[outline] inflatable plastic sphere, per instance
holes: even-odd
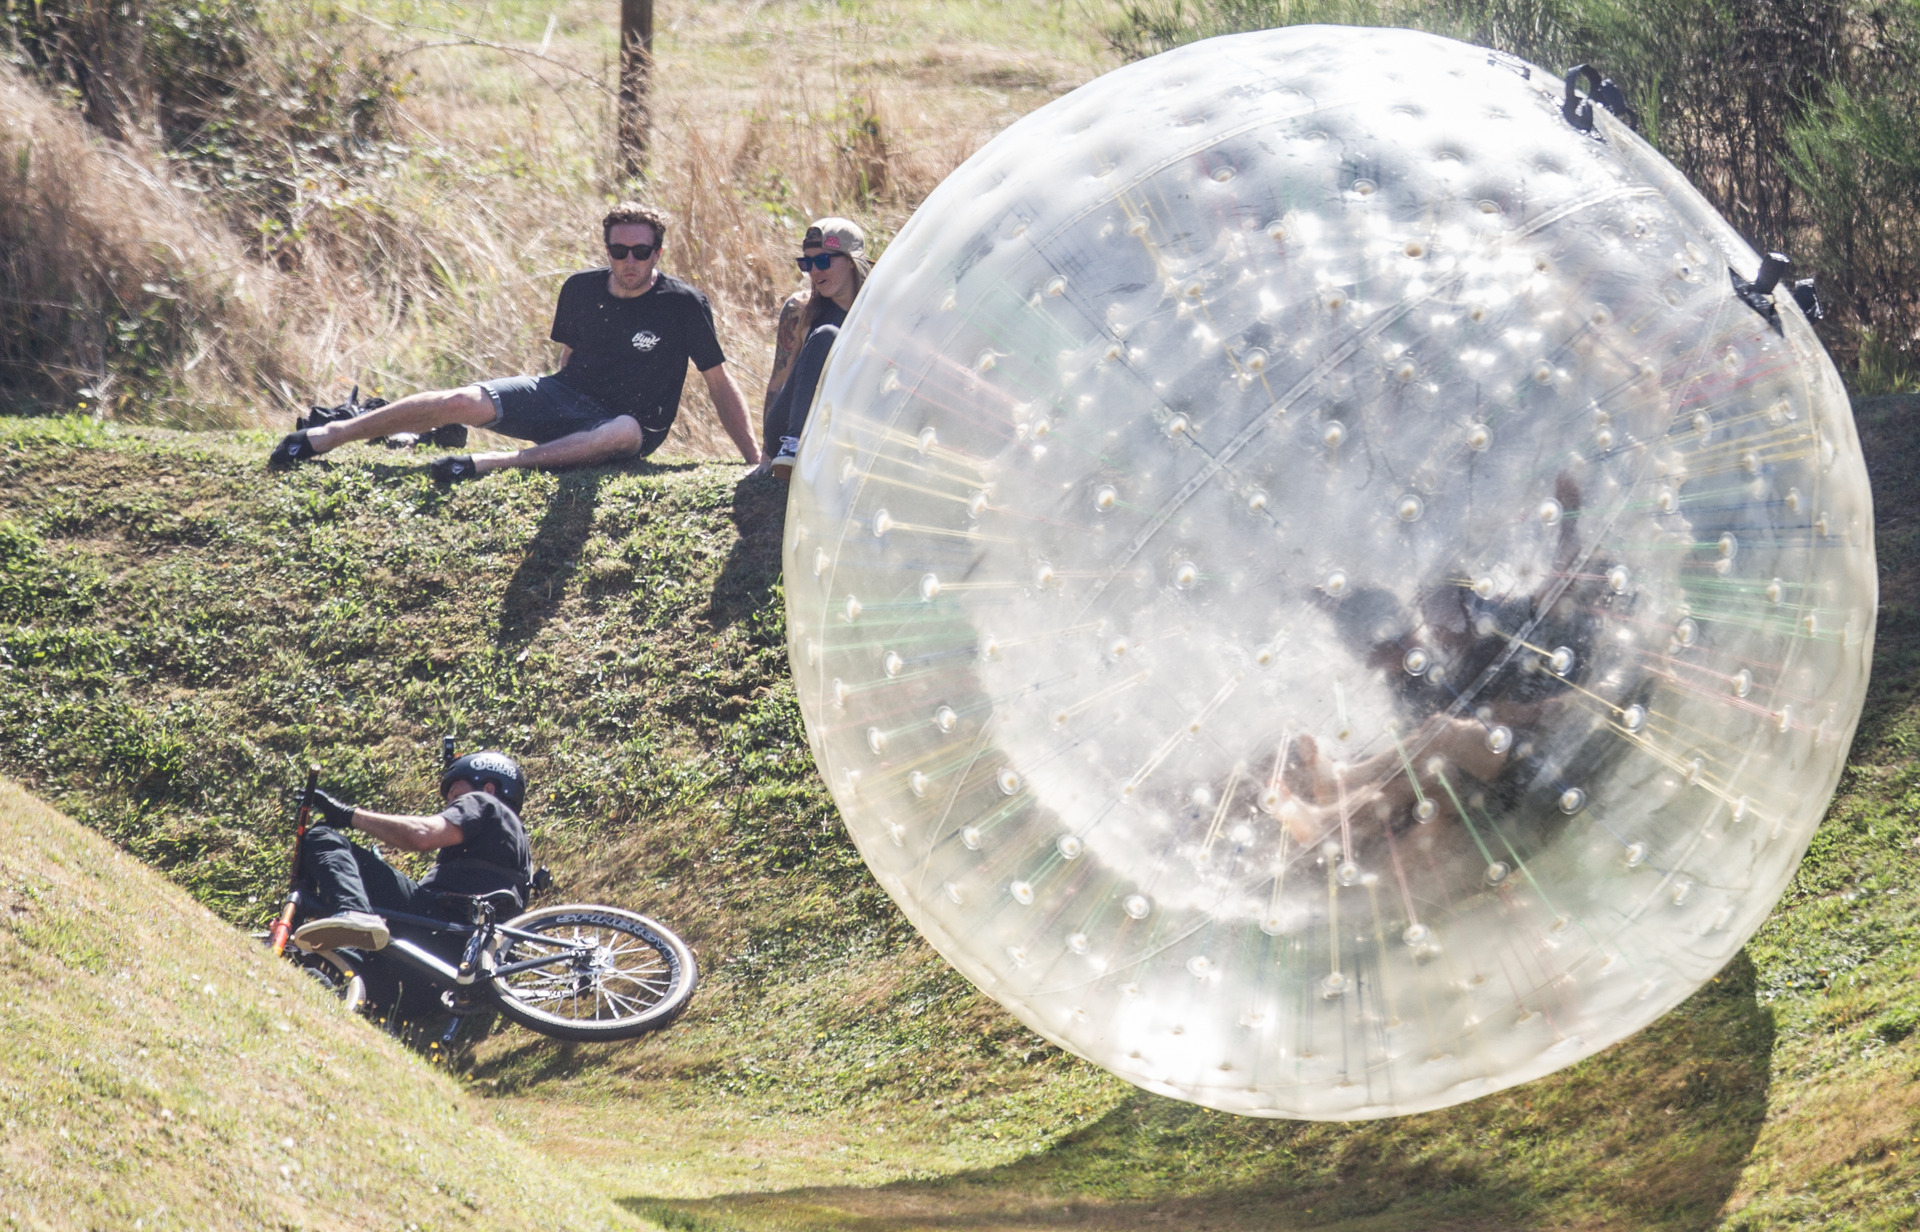
[[[1621,1039],[1677,1004],[1733,956],[1785,887],[1830,797],[1862,707],[1876,604],[1869,491],[1845,393],[1792,297],[1736,294],[1760,261],[1670,165],[1608,112],[1570,123],[1557,77],[1484,50],[1412,32],[1307,26],[1212,40],[1118,70],[1030,115],[990,143],[934,192],[877,265],[834,350],[795,471],[784,549],[791,653],[814,756],[874,874],[940,953],[1037,1033],[1151,1091],[1252,1115],[1346,1120],[1433,1109],[1542,1075]]]

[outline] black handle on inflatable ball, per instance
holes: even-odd
[[[1590,64],[1580,64],[1569,70],[1565,79],[1565,92],[1562,109],[1563,115],[1574,128],[1584,133],[1591,133],[1594,127],[1592,112],[1592,96],[1598,93],[1603,82],[1599,71]],[[1587,96],[1581,96],[1576,93],[1576,83],[1583,75],[1587,81]]]
[[[1771,295],[1776,288],[1780,280],[1794,266],[1791,258],[1781,252],[1770,252],[1762,259],[1752,287],[1759,294]]]

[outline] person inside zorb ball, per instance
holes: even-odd
[[[1022,119],[943,183],[891,245],[843,328],[798,457],[784,546],[791,654],[814,754],[853,837],[878,878],[942,955],[1039,1034],[1145,1088],[1242,1114],[1346,1120],[1433,1109],[1542,1075],[1623,1038],[1674,1006],[1736,953],[1784,889],[1832,793],[1862,705],[1876,604],[1868,486],[1848,404],[1835,372],[1791,296],[1752,287],[1760,259],[1629,126],[1544,71],[1479,48],[1408,31],[1299,27],[1207,41],[1119,70]]]

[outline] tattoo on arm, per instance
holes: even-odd
[[[799,347],[801,329],[805,311],[805,302],[796,294],[788,299],[781,312],[776,335],[776,352],[767,392],[768,403],[784,384]]]

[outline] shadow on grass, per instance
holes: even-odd
[[[736,485],[729,515],[737,535],[712,591],[708,618],[716,633],[765,609],[773,586],[780,576],[782,543],[788,486],[769,476],[747,476]]]
[[[630,461],[558,472],[555,492],[503,596],[495,643],[500,648],[521,647],[532,641],[564,602],[569,584],[579,570],[581,553],[594,526],[602,487],[612,478],[621,474],[662,475],[698,468],[700,461],[683,459],[635,459]]]
[[[1692,1232],[1717,1224],[1765,1121],[1775,1033],[1772,1012],[1757,1002],[1754,969],[1744,952],[1712,984],[1657,1024],[1605,1053],[1536,1082],[1440,1112],[1347,1125],[1243,1119],[1136,1092],[1097,1121],[1005,1166],[871,1188],[825,1187],[682,1202],[634,1195],[620,1205],[667,1228],[698,1232],[898,1232],[947,1229],[992,1232],[1042,1228],[1215,1230],[1306,1229],[1388,1232],[1572,1226]]]
[[[506,588],[502,601],[495,643],[500,648],[520,647],[532,641],[563,602],[568,584],[578,570],[581,552],[594,524],[601,488],[614,472],[606,467],[561,472],[551,501]]]
[[[575,1042],[532,1037],[530,1031],[526,1040],[518,1046],[472,1064],[465,1075],[469,1081],[492,1084],[492,1094],[514,1094],[536,1089],[543,1084],[567,1081],[604,1058],[605,1048],[586,1048]]]
[[[1849,761],[1880,746],[1911,707],[1920,685],[1920,517],[1920,434],[1914,427],[1920,420],[1920,395],[1894,395],[1861,400],[1854,409],[1874,498],[1875,544],[1880,587],[1872,681]]]

